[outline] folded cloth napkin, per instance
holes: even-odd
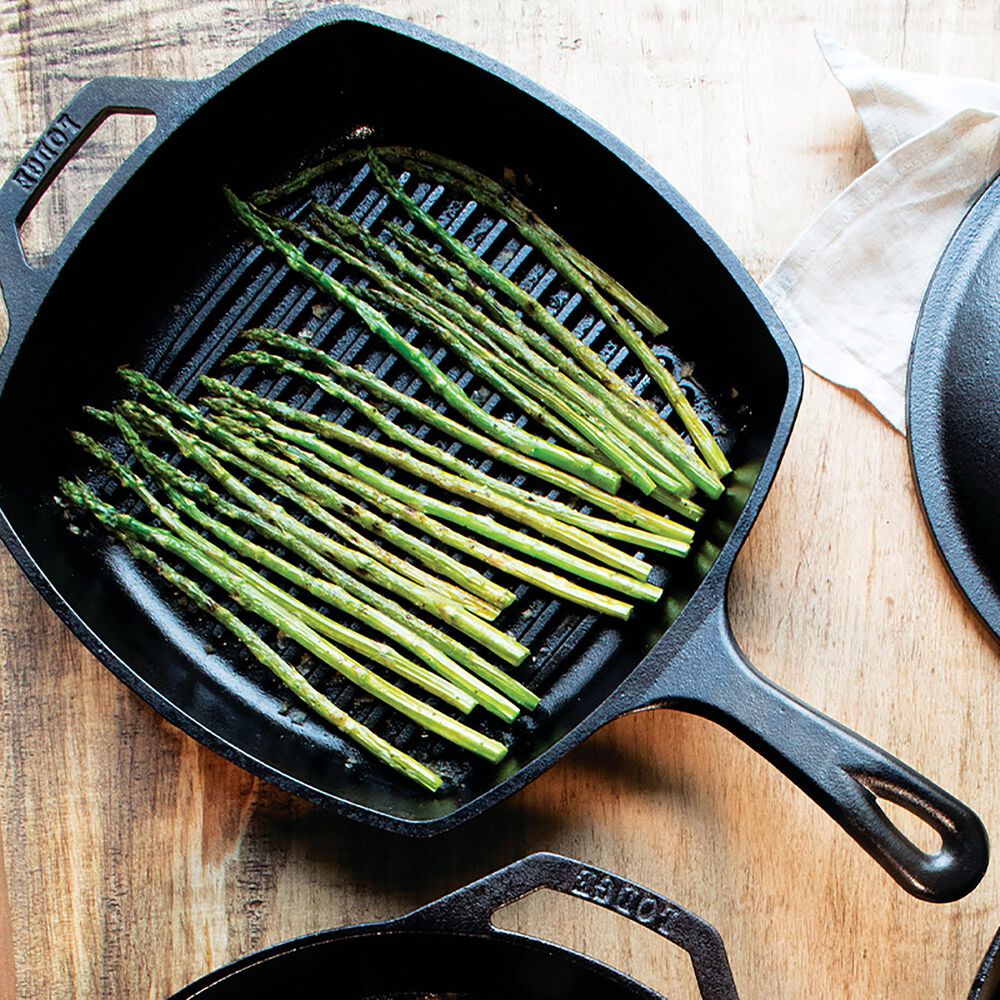
[[[764,283],[763,287],[809,368],[826,379],[859,392],[898,430],[904,432],[906,372],[911,342],[924,293],[947,242],[986,183],[1000,170],[1000,85],[988,81],[927,75],[881,67],[866,56],[848,50],[817,28],[816,39],[833,73],[849,92],[877,162],[836,198],[792,247]]]

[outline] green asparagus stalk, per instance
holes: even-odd
[[[488,345],[496,365],[505,365],[493,375],[511,381],[516,389],[528,392],[583,435],[644,493],[651,494],[653,486],[648,477],[654,474],[657,483],[672,492],[675,484],[693,489],[688,479],[667,459],[615,415],[599,396],[592,393],[529,346],[511,326],[502,326],[474,307],[469,300],[441,283],[434,275],[409,259],[404,252],[391,248],[351,219],[324,205],[314,205],[318,228],[340,241],[351,240],[370,254],[394,266],[402,277],[418,286],[400,297],[403,308],[420,310],[421,306],[412,302],[413,294],[445,315],[432,316],[437,323],[451,322],[474,337],[480,346]],[[365,273],[379,281],[391,292],[400,286],[370,273],[365,264]],[[469,291],[471,284],[463,271],[459,285]],[[528,368],[514,364],[515,358]],[[523,326],[519,318],[513,326]]]
[[[316,534],[323,552],[352,573],[376,584],[429,612],[494,652],[508,663],[520,664],[529,653],[528,649],[506,634],[435,591],[418,585],[362,553],[346,548],[332,539]],[[311,514],[322,513],[322,507],[312,502],[312,495],[325,504],[333,491],[304,474],[292,463],[284,462],[214,421],[203,417],[197,409],[179,400],[143,376],[131,372],[123,376],[137,387],[142,386],[149,395],[177,413],[203,434],[218,441],[235,457],[242,454],[254,464],[273,473],[306,494],[305,501],[296,496],[292,498]],[[144,419],[172,441],[181,452],[213,475],[229,494],[252,509],[273,520],[273,509],[265,505],[265,501],[234,477],[188,435],[181,433],[162,416],[149,411]],[[346,573],[341,585],[363,599],[368,600],[366,584]],[[133,404],[125,409],[127,417],[136,411]]]
[[[257,426],[276,439],[275,445],[287,453],[281,442],[288,442],[300,451],[311,452],[324,462],[350,474],[400,500],[437,517],[463,526],[593,583],[604,585],[624,595],[643,600],[656,601],[661,595],[661,589],[596,563],[537,538],[508,529],[491,518],[459,508],[402,485],[365,465],[311,432],[296,429],[267,414],[274,413],[285,415],[282,405],[261,399],[256,411],[248,410],[233,402],[238,390],[227,392],[223,398],[211,397],[205,400],[210,409],[233,416],[238,420]],[[457,480],[464,485],[453,490],[457,493],[475,498],[479,489],[463,480]],[[538,519],[560,525],[559,535],[568,535],[566,529],[579,530],[539,514]],[[591,545],[588,552],[596,558],[600,548]],[[400,460],[400,467],[408,467]],[[648,571],[648,565],[639,563]]]
[[[282,373],[296,375],[311,382],[333,398],[351,407],[388,438],[409,447],[413,451],[428,457],[453,473],[489,488],[500,495],[537,508],[554,517],[595,534],[613,537],[641,546],[682,556],[689,552],[689,543],[586,514],[555,500],[533,493],[492,477],[433,443],[406,430],[387,417],[376,407],[326,375],[308,369],[297,363],[264,351],[243,351],[226,359],[226,365],[255,365],[270,366]]]
[[[85,434],[72,432],[73,440],[103,465],[122,485],[136,494],[153,514],[182,541],[199,548],[230,571],[244,577],[293,614],[297,614],[318,632],[339,643],[360,652],[463,712],[470,712],[479,699],[449,674],[453,665],[445,657],[425,659],[437,674],[413,663],[384,643],[376,643],[330,619],[291,596],[185,524],[177,513],[158,501],[140,477],[116,460],[108,449]],[[313,594],[331,606],[377,628],[383,623],[335,584],[317,580],[201,512],[185,498],[168,487],[168,496],[177,508],[208,530],[238,555],[255,561]],[[427,650],[414,649],[423,659]]]
[[[301,274],[322,290],[356,313],[369,328],[416,370],[439,395],[483,431],[519,451],[562,468],[612,492],[616,491],[620,483],[620,475],[591,459],[545,441],[486,413],[479,407],[429,359],[397,333],[383,315],[361,300],[344,285],[307,261],[300,250],[282,238],[246,203],[227,191],[227,196],[237,216],[268,248],[281,254],[290,268]]]
[[[467,368],[513,402],[528,416],[565,438],[567,430],[579,439],[578,450],[597,450],[599,455],[644,493],[650,495],[659,484],[638,461],[595,421],[576,409],[572,404],[514,367],[506,365],[500,357],[482,350],[481,345],[448,325],[446,318],[439,312],[411,303],[406,313],[410,321],[429,330],[448,346]],[[363,298],[387,312],[407,307],[391,296],[370,287],[358,291]],[[672,478],[662,481],[665,488],[673,487],[678,480]]]
[[[310,684],[308,680],[268,645],[236,615],[213,599],[191,579],[174,569],[151,549],[126,534],[118,536],[135,559],[149,566],[189,600],[196,608],[214,619],[236,637],[262,665],[268,669],[302,702],[335,728],[389,767],[432,792],[438,791],[444,782],[440,775],[405,752],[400,750],[346,713]]]
[[[573,251],[566,242],[523,204],[491,179],[453,161],[439,162],[436,169],[428,171],[436,181],[465,189],[467,194],[512,221],[524,239],[542,253],[556,271],[590,302],[598,314],[638,358],[647,372],[665,394],[710,468],[721,477],[732,471],[728,461],[668,369],[664,367],[648,345],[609,302],[597,285],[602,284],[621,300],[627,299],[626,307],[656,335],[665,332],[666,324],[590,261]],[[414,165],[414,156],[404,156],[399,159],[410,170]]]
[[[124,514],[102,501],[83,483],[60,480],[60,489],[70,502],[88,511],[112,533],[126,532],[146,544],[153,544],[186,563],[220,587],[242,607],[268,622],[372,696],[386,703],[419,725],[462,748],[496,763],[506,755],[506,747],[421,701],[380,677],[350,657],[246,579],[224,568],[198,548],[183,541],[171,532]]]
[[[506,447],[412,397],[393,388],[370,372],[345,365],[298,338],[275,330],[257,328],[245,331],[241,336],[279,348],[312,363],[341,379],[360,386],[378,398],[399,408],[447,434],[452,438],[516,469],[572,493],[587,502],[611,514],[625,525],[634,525],[646,531],[687,542],[693,539],[694,532],[689,528],[628,501],[605,492],[585,481]],[[633,540],[623,536],[612,536],[624,541]]]
[[[377,606],[409,630],[432,644],[522,707],[532,711],[539,703],[538,696],[452,636],[442,632],[334,565],[322,555],[327,541],[325,536],[295,519],[279,505],[260,497],[229,474],[219,462],[226,461],[257,478],[276,493],[298,503],[321,524],[326,510],[256,466],[208,441],[200,442],[181,431],[164,432],[170,425],[156,414],[156,422],[148,428],[151,432],[162,433],[184,454],[236,495],[249,499],[252,511],[226,500],[205,484],[191,478],[152,452],[140,442],[135,446],[137,457],[158,477],[210,506],[222,515],[245,524],[276,540],[314,567],[327,579],[338,584],[360,599]]]
[[[601,358],[568,330],[536,299],[475,254],[410,197],[376,154],[369,150],[369,163],[380,184],[404,209],[415,221],[420,223],[456,258],[477,277],[498,289],[580,364],[609,389],[630,403],[645,427],[659,432],[658,441],[664,449],[669,447],[665,422],[659,419],[607,365]],[[684,472],[712,498],[722,495],[723,488],[717,476],[710,470],[705,473],[697,465],[691,464]]]

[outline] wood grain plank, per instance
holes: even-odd
[[[412,843],[357,827],[305,806],[220,760],[164,723],[84,652],[4,555],[0,559],[0,832],[10,906],[10,933],[4,932],[0,890],[0,996],[37,997],[162,997],[212,967],[261,946],[327,926],[394,915],[534,849],[558,849],[646,882],[703,914],[723,931],[744,997],[792,998],[963,997],[1000,914],[1000,878],[994,870],[970,898],[944,908],[905,897],[815,806],[736,740],[700,719],[656,712],[619,721],[491,815],[439,841]],[[829,75],[810,37],[815,21],[879,60],[914,69],[1000,77],[996,7],[983,1],[909,5],[904,0],[643,2],[387,0],[374,6],[472,44],[570,99],[633,146],[691,198],[759,279],[828,200],[871,162],[848,101]],[[810,376],[797,427],[770,499],[737,564],[729,598],[737,636],[752,659],[782,684],[891,749],[973,804],[992,830],[1000,829],[1000,794],[994,776],[1000,715],[998,648],[965,605],[934,554],[910,480],[904,443],[858,399]],[[82,82],[106,72],[192,78],[214,72],[318,2],[24,0],[0,8],[0,162],[10,166]],[[665,958],[662,942],[592,909],[540,895],[503,914],[506,925],[543,933],[603,957],[676,997],[692,996],[684,962]],[[49,234],[81,208],[73,188],[35,224]]]

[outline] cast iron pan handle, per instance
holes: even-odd
[[[836,820],[901,886],[919,899],[947,903],[967,895],[983,878],[989,859],[988,837],[979,818],[964,804],[890,754],[790,695],[758,672],[745,658],[732,634],[723,600],[718,600],[675,657],[664,654],[664,662],[656,665],[657,649],[651,651],[653,683],[642,707],[672,707],[708,717],[730,730],[772,762]],[[923,852],[902,833],[879,806],[878,798],[895,803],[918,817],[942,837],[941,849],[933,853]]]
[[[492,926],[491,918],[498,909],[523,897],[540,888],[548,888],[583,899],[622,915],[652,930],[685,950],[690,956],[703,1000],[739,1000],[722,939],[714,927],[666,898],[620,877],[556,854],[540,853],[532,855],[393,922],[408,929],[457,933],[504,934]]]
[[[11,332],[26,326],[37,309],[53,277],[51,266],[34,267],[27,262],[19,236],[19,228],[35,205],[71,158],[108,116],[120,112],[156,115],[158,132],[167,131],[177,119],[176,112],[187,105],[187,97],[194,92],[199,82],[174,81],[119,77],[98,78],[83,87],[53,120],[16,167],[0,190],[0,282],[10,317]]]

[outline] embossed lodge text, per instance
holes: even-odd
[[[603,873],[581,868],[571,891],[575,895],[627,916],[649,927],[664,936],[670,936],[672,926],[678,914],[677,910],[664,900],[649,893],[630,883]]]
[[[31,191],[69,144],[72,137],[80,133],[81,127],[68,113],[63,112],[52,124],[22,161],[13,176],[13,180],[24,190]]]

